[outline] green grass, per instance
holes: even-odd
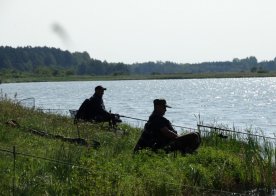
[[[71,164],[63,164],[38,158],[28,157],[16,154],[15,175],[13,165],[13,154],[0,151],[0,186],[1,194],[6,195],[12,194],[13,188],[13,182],[15,178],[15,192],[19,195],[173,195],[222,194],[213,190],[222,190],[228,192],[242,192],[259,188],[263,188],[268,191],[275,187],[275,148],[271,142],[253,137],[241,138],[236,134],[229,135],[228,139],[221,139],[216,132],[212,131],[203,135],[202,142],[197,154],[183,156],[179,154],[166,154],[161,151],[157,154],[146,150],[134,156],[132,150],[140,135],[141,130],[124,124],[119,127],[122,131],[113,132],[107,129],[106,125],[83,123],[78,128],[81,137],[88,141],[91,147],[83,146],[62,141],[43,137],[32,134],[27,130],[34,129],[70,137],[78,137],[77,127],[70,118],[52,114],[46,114],[33,109],[28,109],[3,98],[0,102],[0,149],[7,149],[11,151],[14,145],[17,153],[23,153]],[[102,145],[97,149],[92,147],[93,140],[99,141]],[[19,126],[6,123],[13,119]]]

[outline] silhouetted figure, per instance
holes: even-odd
[[[77,113],[76,112],[75,120],[79,120],[100,122],[109,122],[113,124],[111,125],[116,125],[116,123],[118,123],[122,122],[120,119],[118,114],[114,114],[110,112],[108,112],[105,108],[105,106],[102,98],[104,94],[105,88],[101,86],[97,86],[96,88],[95,86],[95,93],[90,98],[85,100],[80,107]]]
[[[154,105],[154,110],[150,116],[149,119],[145,125],[143,132],[134,149],[134,152],[147,148],[152,149],[150,150],[156,151],[159,149],[163,149],[167,152],[171,152],[179,150],[183,154],[187,153],[191,153],[195,151],[199,147],[201,140],[199,133],[190,133],[182,136],[178,136],[177,131],[175,131],[171,124],[169,120],[163,117],[166,111],[166,108],[172,108],[166,104],[166,100],[162,99],[156,99],[153,101]]]

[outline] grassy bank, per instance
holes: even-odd
[[[134,80],[157,79],[189,79],[212,78],[235,78],[258,77],[276,77],[276,72],[259,73],[255,72],[256,73],[248,72],[228,72],[224,73],[212,73],[190,74],[186,73],[172,74],[163,74],[141,75],[117,75],[95,76],[55,76],[57,77],[51,76],[40,76],[25,74],[13,76],[12,75],[8,76],[4,75],[0,77],[0,81],[3,83],[29,82],[34,82],[57,81],[94,81],[117,80]]]
[[[275,149],[272,143],[264,139],[258,139],[254,137],[247,137],[244,141],[233,133],[225,140],[215,132],[202,133],[202,144],[197,153],[192,155],[166,154],[162,151],[157,154],[145,151],[133,156],[132,150],[142,130],[121,124],[118,131],[108,130],[106,125],[83,123],[77,127],[70,118],[52,114],[46,114],[33,109],[24,108],[17,104],[2,98],[0,102],[0,188],[2,195],[10,195],[14,191],[19,195],[146,195],[181,195],[210,194],[230,194],[230,192],[240,192],[261,188],[268,191],[275,187]],[[79,130],[80,137],[86,140],[89,145],[81,145],[56,138],[34,134],[34,130],[54,135],[61,135],[67,138],[77,138]],[[93,143],[96,141],[100,142],[100,147],[96,148]],[[260,147],[259,142],[263,143]]]

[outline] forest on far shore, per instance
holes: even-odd
[[[183,73],[190,74],[213,73],[225,73],[229,72],[233,73],[238,72],[267,73],[276,71],[276,57],[272,60],[258,62],[257,58],[253,56],[247,57],[243,59],[234,58],[232,61],[212,62],[205,62],[192,64],[186,63],[176,63],[168,61],[162,61],[127,64],[121,62],[115,63],[94,59],[86,52],[73,52],[73,53],[56,48],[48,47],[19,47],[15,48],[7,46],[0,46],[0,67],[1,75],[7,75],[19,73],[23,73],[32,74],[38,76],[57,76],[88,75],[94,76],[109,75],[129,75],[133,74],[138,75],[149,75],[168,74]]]

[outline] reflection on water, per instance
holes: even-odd
[[[104,98],[106,108],[122,115],[144,119],[147,119],[153,108],[152,100],[156,98],[165,98],[173,108],[167,110],[166,117],[176,125],[191,127],[195,127],[199,119],[207,124],[214,123],[228,125],[230,129],[233,125],[239,128],[247,128],[251,127],[254,129],[260,128],[267,133],[273,134],[276,129],[276,78],[240,78],[238,79],[196,79],[174,80],[142,80],[120,81],[92,81],[70,82],[50,82],[1,84],[0,87],[11,99],[17,92],[17,98],[20,99],[31,97],[35,98],[36,107],[55,109],[64,109],[67,111],[70,109],[77,109],[85,98],[89,98],[93,94],[95,85],[101,84],[106,87]],[[135,121],[131,122],[138,126],[143,126],[143,122]],[[129,119],[123,119],[125,122]]]

